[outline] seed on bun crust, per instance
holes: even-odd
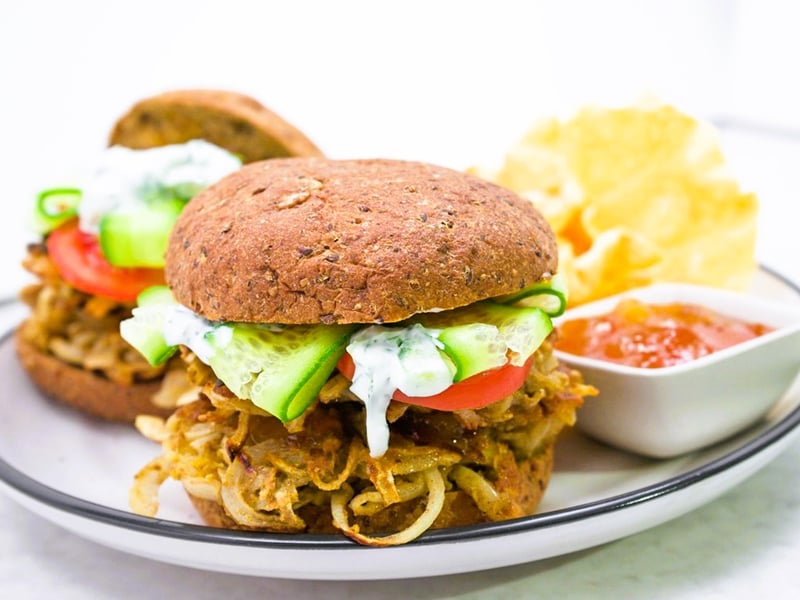
[[[109,145],[121,145],[131,148],[140,149],[186,142],[193,139],[204,139],[241,156],[245,163],[275,157],[300,156],[322,156],[322,152],[304,133],[253,98],[233,91],[199,89],[170,91],[139,101],[117,121],[109,137]]]
[[[177,300],[208,319],[250,322],[305,323],[392,323],[420,312],[449,309],[516,291],[554,274],[558,263],[554,235],[544,218],[528,203],[510,191],[466,174],[429,164],[391,160],[339,160],[291,158],[252,163],[198,194],[178,219],[168,247],[166,278]]]

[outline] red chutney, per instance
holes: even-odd
[[[750,323],[718,313],[702,306],[687,304],[650,305],[630,298],[619,302],[612,312],[587,318],[580,318],[564,322],[559,328],[557,349],[573,354],[643,368],[661,368],[684,363],[770,332],[773,328],[757,323]]]

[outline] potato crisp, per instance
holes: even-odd
[[[550,223],[559,239],[560,271],[567,275],[570,288],[570,303],[574,305],[650,283],[668,281],[694,283],[736,289],[746,288],[756,267],[755,254],[757,203],[755,195],[743,192],[727,171],[714,128],[669,106],[661,105],[653,107],[615,108],[585,108],[570,120],[547,119],[536,124],[508,153],[501,167],[494,171],[477,168],[471,171],[513,190],[532,201]]]

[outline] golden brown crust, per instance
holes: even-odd
[[[166,278],[179,301],[209,319],[254,322],[307,323],[396,322],[419,312],[458,307],[486,298],[514,292],[556,271],[557,251],[553,233],[543,217],[530,204],[508,190],[463,173],[423,163],[375,159],[338,161],[315,158],[268,160],[248,165],[199,194],[187,207],[175,226],[167,254]]]
[[[193,401],[182,403],[166,421],[140,429],[147,437],[162,444],[162,453],[136,473],[130,495],[130,507],[139,514],[157,516],[159,488],[168,478],[180,482],[208,526],[285,533],[340,533],[367,545],[391,545],[408,542],[430,528],[449,527],[520,518],[534,513],[547,487],[553,467],[553,448],[562,429],[574,423],[576,410],[594,389],[582,383],[580,374],[559,364],[548,341],[535,354],[531,370],[523,386],[511,395],[484,408],[449,412],[396,403],[387,414],[391,435],[386,453],[374,458],[366,446],[366,416],[364,406],[348,389],[350,382],[341,375],[332,376],[320,392],[318,401],[298,420],[285,424],[249,403],[238,399],[208,371],[194,369],[198,359],[188,354],[192,383],[202,388]]]
[[[24,338],[18,329],[15,336],[17,352],[21,364],[35,384],[45,395],[100,419],[112,421],[132,422],[138,414],[149,414],[166,416],[173,411],[153,406],[151,399],[161,386],[161,380],[126,385],[112,381],[79,367],[72,366],[47,353],[42,352]]]
[[[185,142],[194,139],[204,139],[239,155],[247,162],[276,157],[293,156],[322,156],[322,152],[305,134],[254,99],[239,93],[221,90],[175,90],[141,100],[117,121],[109,137],[109,145],[119,145],[140,149]]]
[[[520,472],[525,473],[525,481],[515,482],[517,486],[513,490],[516,496],[514,500],[531,515],[539,503],[549,482],[553,466],[553,443],[540,453],[525,461],[519,461]],[[407,528],[423,509],[427,498],[423,497],[393,505],[369,517],[359,517],[358,524],[362,530],[374,532],[390,532]],[[486,516],[481,512],[467,493],[456,488],[446,493],[444,506],[431,529],[464,526],[487,522]],[[211,527],[231,529],[252,529],[238,524],[227,514],[221,503],[194,495],[187,490],[187,495],[204,522]],[[330,507],[310,504],[298,509],[298,515],[308,524],[305,532],[311,534],[334,533],[338,531],[332,522]]]

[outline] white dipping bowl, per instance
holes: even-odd
[[[661,368],[638,368],[556,351],[557,358],[582,372],[585,381],[598,388],[599,396],[587,398],[578,413],[576,427],[591,437],[616,447],[649,457],[667,458],[690,452],[722,440],[742,430],[762,418],[790,387],[800,371],[800,304],[780,301],[714,288],[685,284],[658,284],[632,290],[568,310],[556,323],[610,312],[622,298],[634,298],[650,304],[684,303],[701,305],[725,315],[770,326],[776,330],[757,338],[716,352],[684,364]]]

